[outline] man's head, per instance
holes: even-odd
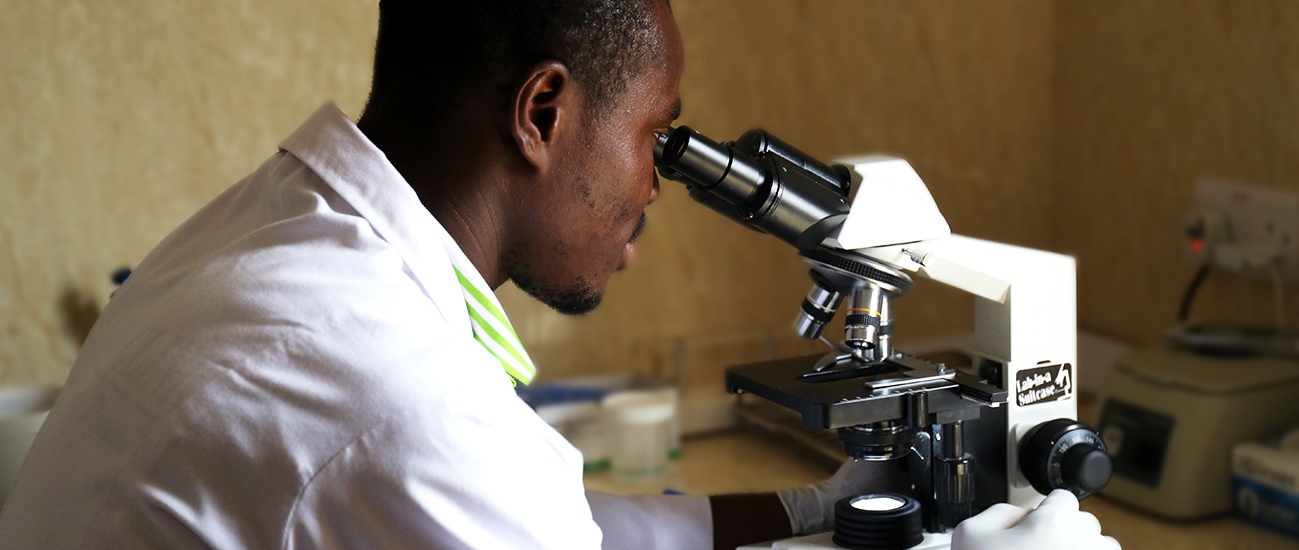
[[[483,0],[446,5],[416,0],[382,0],[373,91],[360,125],[399,127],[405,142],[420,142],[424,135],[454,133],[458,123],[468,136],[470,127],[488,126],[481,148],[490,150],[470,179],[487,179],[472,184],[500,190],[488,200],[476,195],[476,206],[489,203],[471,231],[494,234],[496,274],[483,273],[489,281],[512,279],[520,288],[563,313],[583,313],[597,306],[609,277],[630,259],[632,242],[644,226],[643,208],[657,196],[658,184],[652,165],[656,131],[664,130],[680,111],[677,88],[682,68],[681,43],[666,0]],[[460,189],[440,196],[474,196],[473,190]]]

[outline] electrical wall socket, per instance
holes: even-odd
[[[1225,220],[1225,235],[1211,244],[1215,249],[1206,251],[1218,267],[1265,277],[1272,277],[1269,270],[1256,260],[1261,257],[1280,256],[1277,265],[1283,279],[1291,285],[1299,284],[1299,193],[1203,177],[1196,182],[1195,207],[1199,212],[1220,213]]]

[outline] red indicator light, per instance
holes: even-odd
[[[1202,239],[1197,238],[1193,238],[1190,242],[1191,250],[1196,253],[1202,252],[1203,248],[1203,243]]]

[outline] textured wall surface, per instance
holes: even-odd
[[[135,264],[173,227],[272,153],[276,144],[322,102],[333,99],[350,115],[358,116],[367,91],[376,16],[373,1],[182,3],[138,0],[8,2],[0,30],[0,385],[61,381],[82,337],[109,292],[108,275],[117,266]],[[689,59],[682,91],[686,113],[681,121],[722,140],[759,125],[820,158],[880,151],[907,157],[925,178],[955,231],[1032,246],[1051,246],[1052,5],[1034,0],[962,2],[678,0],[674,3]],[[692,203],[675,183],[665,182],[663,199],[653,207],[636,266],[615,278],[602,309],[581,319],[560,317],[508,286],[499,293],[545,377],[634,369],[661,372],[680,349],[693,350],[691,380],[712,385],[722,364],[809,347],[789,336],[788,325],[809,282],[793,250],[766,236],[749,232]],[[898,303],[899,330],[903,338],[963,331],[970,326],[971,300],[952,291],[925,283]]]
[[[323,102],[332,99],[348,112],[359,112],[367,93],[377,12],[373,2],[351,0],[279,2],[176,2],[133,0],[56,0],[5,3],[0,23],[0,384],[53,383],[64,379],[82,338],[111,288],[109,273],[119,266],[136,264],[162,237],[218,193],[248,173],[275,151],[275,145]]]
[[[1055,168],[1058,246],[1079,256],[1079,325],[1135,342],[1150,341],[1175,321],[1182,293],[1196,269],[1180,252],[1180,223],[1191,205],[1196,178],[1204,175],[1299,192],[1299,130],[1299,2],[1211,0],[1172,3],[1159,0],[1064,0],[1056,3]],[[1192,318],[1266,324],[1273,320],[1273,291],[1268,281],[1215,272],[1206,281],[1192,311]],[[1292,323],[1299,311],[1299,298],[1291,287],[1285,308]]]

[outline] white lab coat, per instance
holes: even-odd
[[[450,259],[463,253],[379,151],[335,106],[325,105],[281,145],[282,150],[183,224],[146,257],[105,309],[32,449],[0,518],[0,547],[11,550],[89,548],[313,548],[596,549],[602,537],[582,486],[582,456],[517,397],[500,363],[476,341]],[[711,548],[711,518],[706,497],[622,498],[592,493],[605,534],[604,548]]]

